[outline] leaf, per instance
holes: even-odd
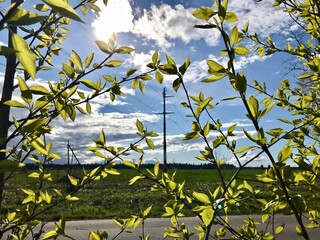
[[[140,134],[141,133],[142,134],[144,130],[143,127],[143,125],[137,118],[136,122],[136,126]]]
[[[128,54],[134,51],[136,49],[127,46],[123,46],[118,48],[114,51],[117,53],[122,54]]]
[[[152,140],[148,138],[145,139],[145,140],[148,146],[153,150],[154,150],[154,144]]]
[[[44,143],[41,138],[37,137],[33,137],[29,136],[27,138],[31,145],[31,146],[35,148],[35,150],[41,154],[46,155],[48,155],[48,152]]]
[[[209,226],[213,218],[214,214],[214,209],[213,211],[212,207],[208,207],[199,214],[202,216],[203,223],[204,221],[205,226]]]
[[[40,85],[31,85],[30,87],[29,85],[29,89],[33,94],[40,95],[49,95],[47,96],[51,95],[51,92],[46,88]]]
[[[245,46],[241,46],[239,45],[234,47],[234,52],[238,55],[246,55],[250,53],[250,52]]]
[[[87,87],[94,90],[97,90],[96,84],[91,80],[81,80],[80,82],[82,83]]]
[[[33,8],[37,9],[38,11],[45,12],[49,10],[49,7],[47,5],[43,4],[37,4],[33,5]]]
[[[57,232],[52,230],[53,231],[50,231],[44,234],[41,239],[42,240],[52,239],[58,237],[59,236]]]
[[[256,147],[254,146],[246,146],[244,147],[243,147],[234,151],[234,153],[239,154],[237,153],[242,153],[250,149],[252,149]]]
[[[0,55],[8,56],[15,53],[15,50],[6,46],[1,46],[0,44]]]
[[[7,100],[9,101],[5,101],[4,104],[7,105],[11,106],[12,107],[24,108],[28,108],[28,107],[16,100]]]
[[[231,12],[227,12],[225,17],[225,21],[228,22],[237,22],[238,20],[237,15],[235,13]]]
[[[103,41],[99,40],[95,41],[101,51],[108,54],[111,54],[112,50],[109,48],[108,44]]]
[[[17,169],[25,166],[25,164],[23,164],[17,161],[7,160],[0,160],[0,172],[4,172],[8,171],[17,170]]]
[[[125,166],[132,168],[136,168],[135,164],[131,161],[129,160],[124,160],[123,163]]]
[[[276,235],[280,234],[284,229],[285,228],[285,224],[283,222],[283,224],[277,227],[275,231]]]
[[[67,17],[76,21],[84,23],[84,22],[79,16],[76,12],[66,1],[60,0],[43,0],[43,2],[44,2],[50,6],[53,10],[57,12],[62,16]]]
[[[152,60],[153,64],[156,64],[158,60],[158,50],[157,52],[156,50],[152,56]]]
[[[19,26],[26,25],[31,25],[42,21],[48,17],[45,15],[40,15],[34,12],[29,11],[19,8],[17,8],[14,12],[14,14],[10,15],[11,16],[7,19],[7,23],[11,25]]]
[[[73,50],[72,49],[71,56],[72,60],[76,67],[79,67],[77,68],[81,69],[83,68],[81,59],[79,55]]]
[[[140,179],[146,178],[144,177],[146,176],[138,175],[140,176],[136,176],[129,180],[129,185],[132,185],[133,184]]]
[[[88,68],[90,65],[93,59],[94,55],[94,53],[90,53],[86,58],[84,62],[84,68]]]
[[[79,182],[79,180],[75,178],[72,176],[71,177],[68,173],[68,177],[70,182],[73,186],[77,186]]]
[[[12,39],[13,49],[16,51],[16,55],[18,59],[22,65],[25,71],[34,79],[35,79],[36,71],[36,67],[35,63],[36,57],[32,51],[30,50],[28,45],[24,39],[20,36],[17,34],[12,34]]]
[[[215,61],[211,60],[208,60],[206,61],[209,68],[208,72],[212,74],[220,73],[224,74],[222,73],[226,73],[226,71],[224,67]]]
[[[160,166],[159,162],[156,162],[154,166],[154,175],[157,176],[158,176],[159,172],[159,164]]]
[[[193,193],[192,195],[199,201],[205,204],[211,204],[211,202],[208,196],[205,194],[197,192],[193,192]]]
[[[159,71],[156,71],[155,75],[155,79],[156,79],[158,83],[162,84],[163,82],[164,77],[163,76]]]
[[[105,65],[108,67],[116,67],[120,66],[123,62],[119,60],[112,60],[108,61]]]
[[[250,96],[249,101],[247,102],[251,113],[254,118],[256,118],[258,116],[259,110],[259,103],[257,99],[253,96]]]
[[[214,10],[212,8],[208,7],[202,7],[195,9],[192,14],[195,18],[202,19],[206,21],[208,21],[212,16],[216,14]]]

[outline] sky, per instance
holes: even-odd
[[[103,10],[99,13],[90,12],[83,18],[87,24],[75,22],[71,25],[68,38],[64,43],[63,49],[59,57],[54,59],[55,68],[51,71],[37,74],[37,78],[29,84],[37,83],[47,87],[47,81],[56,81],[60,79],[57,72],[61,65],[70,55],[72,50],[76,51],[83,59],[91,52],[95,52],[96,59],[103,59],[104,55],[95,44],[96,39],[105,41],[115,32],[118,45],[125,45],[135,47],[135,52],[124,57],[114,56],[126,62],[119,68],[99,71],[90,76],[92,80],[96,80],[104,74],[123,76],[128,68],[137,68],[139,72],[148,71],[146,64],[150,62],[153,53],[158,50],[160,55],[160,59],[165,60],[166,53],[173,57],[180,66],[188,56],[192,60],[184,79],[190,95],[198,95],[201,90],[205,96],[212,96],[215,104],[224,98],[236,95],[226,79],[211,85],[200,81],[209,76],[206,60],[212,59],[225,66],[227,61],[220,56],[222,42],[217,31],[213,30],[200,30],[192,27],[201,22],[193,17],[192,13],[195,8],[203,6],[211,6],[212,1],[204,0],[179,1],[175,0],[160,1],[138,0],[109,0],[107,8],[98,0],[98,6]],[[144,159],[150,161],[163,161],[163,119],[161,114],[163,106],[162,92],[165,86],[167,90],[166,109],[174,114],[167,114],[167,154],[169,163],[184,163],[201,164],[195,158],[204,145],[202,139],[187,141],[183,140],[184,134],[191,131],[192,118],[188,117],[189,111],[180,105],[187,100],[183,91],[174,92],[172,88],[173,77],[165,77],[163,84],[158,84],[155,80],[146,82],[146,91],[142,95],[139,90],[133,91],[130,84],[124,85],[122,90],[126,95],[111,102],[107,95],[100,96],[92,101],[92,112],[90,116],[78,114],[76,122],[59,120],[54,122],[52,134],[49,138],[54,144],[54,149],[61,157],[60,163],[66,163],[67,155],[67,142],[69,141],[78,159],[83,163],[98,163],[102,161],[95,157],[89,152],[85,151],[99,135],[100,131],[104,130],[108,144],[119,146],[126,146],[137,139],[135,123],[138,118],[148,129],[158,133],[159,137],[153,138],[155,151],[148,149],[145,144],[140,144],[146,153]],[[291,41],[290,32],[296,30],[296,26],[292,23],[291,19],[280,10],[276,10],[272,5],[273,0],[266,0],[259,2],[251,0],[229,0],[229,11],[235,12],[239,19],[237,23],[240,29],[249,20],[249,33],[257,32],[263,40],[270,34],[277,46],[282,47],[287,41]],[[269,91],[273,93],[288,70],[284,67],[287,57],[281,54],[261,58],[256,54],[251,54],[244,57],[238,58],[236,62],[236,71],[245,71],[249,83],[254,79],[261,83],[266,81]],[[238,148],[249,143],[241,129],[245,128],[248,132],[255,134],[253,124],[246,118],[243,108],[239,99],[218,104],[212,112],[213,118],[220,119],[224,131],[233,124],[237,123],[235,140],[238,140]],[[283,117],[284,113],[280,109],[274,108],[261,123],[263,127],[268,128],[281,125],[277,119]],[[234,164],[235,160],[229,152],[222,148],[216,153],[227,163]],[[262,156],[254,161],[250,166],[258,166],[271,164]],[[0,88],[3,83],[5,58],[0,57]],[[254,152],[241,159],[243,163],[253,156]],[[6,44],[6,36],[2,35],[0,39],[1,44]],[[21,117],[21,112],[14,110],[12,115]],[[272,150],[275,155],[280,146],[275,146]],[[246,41],[247,48],[252,48],[252,43]],[[132,155],[127,158],[138,159],[138,155]],[[228,30],[232,29],[234,23],[226,26]],[[208,137],[212,140],[216,134],[212,134]],[[72,6],[74,1],[68,1]],[[84,92],[89,91],[83,87]],[[18,98],[18,93],[13,97]]]

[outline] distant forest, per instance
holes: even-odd
[[[205,164],[199,164],[177,163],[169,163],[171,164],[167,164],[167,168],[170,169],[215,169],[215,165],[207,163]],[[74,164],[70,165],[66,164],[52,164],[46,166],[50,168],[51,169],[77,169],[82,168],[89,169],[93,169],[99,166],[104,166],[101,164]],[[29,170],[38,169],[37,165],[31,163],[27,163],[25,167]],[[222,164],[221,167],[223,169],[236,169],[235,165],[229,164]],[[118,164],[113,168],[120,169],[127,169],[128,167],[122,164]],[[153,168],[154,164],[142,164],[140,168]],[[259,166],[261,167],[246,167],[249,169],[264,169],[263,165]],[[162,164],[160,164],[160,168],[162,168]]]

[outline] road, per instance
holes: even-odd
[[[112,239],[119,232],[119,228],[116,227],[112,220],[88,220],[84,221],[73,221],[67,222],[66,227],[66,234],[77,240],[84,239],[88,239],[89,232],[92,230],[98,231],[97,230],[103,231],[105,230],[110,234],[108,239]],[[275,226],[282,225],[280,224],[285,223],[285,228],[282,233],[278,235],[277,239],[282,240],[287,240],[285,239],[293,240],[304,239],[296,234],[295,231],[296,222],[293,216],[278,215],[280,216],[276,216],[275,222]],[[152,240],[163,239],[164,227],[170,226],[170,219],[166,218],[150,218],[145,223],[145,235],[150,234]],[[141,234],[142,236],[142,226],[136,229],[134,233],[123,233],[116,238],[117,240],[138,239]],[[234,226],[238,226],[244,224],[242,219],[246,216],[229,216],[229,221],[230,225]],[[180,222],[185,222],[188,227],[189,225],[190,231],[196,232],[192,227],[193,225],[197,224],[198,220],[194,218],[180,218]],[[311,240],[320,240],[320,228],[316,229],[307,229]],[[261,222],[261,215],[252,215],[253,219]],[[54,223],[48,223],[45,229],[54,229]],[[260,229],[265,229],[266,225],[259,225]],[[227,234],[224,239],[230,239],[231,235]],[[194,235],[192,239],[198,239],[198,235]],[[60,237],[57,239],[68,239],[65,237]],[[268,230],[271,231],[270,225]],[[218,228],[212,229],[214,230]]]

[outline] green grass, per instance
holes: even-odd
[[[140,209],[144,209],[153,204],[153,209],[151,215],[153,217],[160,217],[163,212],[163,205],[169,198],[164,193],[158,192],[154,192],[150,193],[151,182],[146,180],[139,181],[132,186],[128,185],[129,180],[136,175],[135,171],[128,169],[120,169],[121,176],[111,175],[101,181],[91,183],[77,193],[80,200],[76,202],[60,204],[59,206],[39,217],[46,220],[54,220],[58,219],[62,216],[68,219],[91,219],[121,217],[123,218],[138,214]],[[175,179],[179,182],[186,181],[186,185],[185,189],[190,193],[193,191],[205,191],[209,190],[213,191],[217,185],[219,177],[216,171],[206,169],[190,170],[181,169],[177,171]],[[21,173],[14,176],[6,185],[4,200],[4,213],[14,210],[16,207],[25,196],[18,188],[33,189],[37,188],[37,181],[27,177],[31,170],[27,173]],[[62,170],[50,170],[54,179],[52,183],[45,186],[47,191],[52,193],[54,188],[62,189],[67,194],[69,186],[65,178],[66,171]],[[241,209],[236,207],[230,210],[232,214],[241,214],[256,213],[260,212],[260,208],[249,199],[243,203]],[[249,180],[254,178],[256,174],[262,173],[262,170],[256,170],[246,169],[241,172],[240,178]],[[236,170],[226,170],[222,172],[225,180],[229,180]],[[80,174],[75,172],[71,172],[72,176]],[[268,194],[263,194],[263,197],[269,197]],[[186,211],[185,214],[190,216],[190,212]],[[253,185],[258,183],[248,181]]]

